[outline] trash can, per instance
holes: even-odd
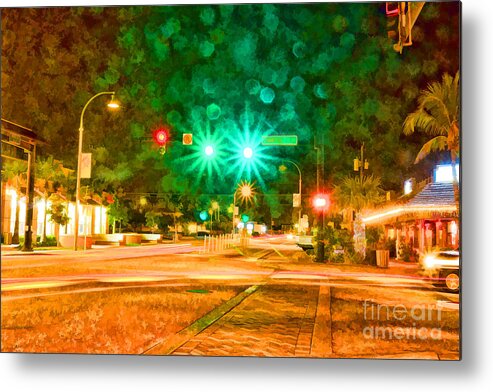
[[[12,243],[12,233],[8,232],[4,232],[3,234],[2,232],[3,244],[6,245],[11,245]]]
[[[377,267],[384,268],[388,268],[389,262],[389,250],[376,250],[376,261]]]

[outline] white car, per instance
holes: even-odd
[[[459,292],[460,286],[460,252],[457,250],[447,250],[443,251],[439,251],[427,254],[423,259],[422,265],[427,274],[435,278],[435,285],[443,287],[452,292]]]

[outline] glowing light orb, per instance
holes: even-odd
[[[260,83],[256,80],[255,79],[251,79],[246,82],[245,87],[249,94],[254,95],[255,95],[260,91],[261,87]]]
[[[238,192],[240,201],[248,204],[248,203],[252,202],[255,192],[255,188],[253,183],[243,180],[238,186],[236,192]]]
[[[262,89],[260,95],[260,99],[266,104],[268,104],[272,103],[275,97],[275,92],[270,88],[267,87]]]
[[[293,45],[292,51],[294,55],[298,58],[302,58],[305,56],[306,52],[306,47],[304,43],[299,41]]]
[[[212,156],[214,153],[214,148],[210,145],[208,145],[206,146],[204,151],[207,156]]]
[[[242,196],[246,198],[250,197],[252,193],[252,190],[250,186],[246,185],[242,186],[240,191]]]
[[[217,178],[223,178],[225,161],[228,156],[226,149],[228,145],[226,139],[227,134],[222,128],[217,128],[215,132],[211,132],[211,124],[208,122],[196,122],[193,128],[193,144],[186,147],[186,154],[178,158],[177,162],[181,164],[184,170],[192,180],[193,187],[199,187],[206,192],[213,192],[217,184]]]
[[[200,219],[203,221],[207,220],[208,216],[208,212],[206,211],[201,211],[199,215]]]
[[[252,158],[253,154],[253,151],[251,147],[245,147],[243,150],[243,156],[247,159],[248,159]]]
[[[291,79],[290,83],[290,87],[295,91],[298,93],[300,93],[303,91],[306,84],[306,83],[303,78],[299,76],[295,76],[295,77]]]
[[[217,105],[213,103],[214,104],[210,104],[207,108],[207,115],[210,120],[214,120],[219,118],[221,114],[221,108]]]
[[[160,146],[164,146],[168,140],[168,130],[165,128],[159,128],[153,131],[153,138],[156,144],[158,144]]]
[[[328,209],[330,204],[329,197],[327,194],[319,194],[314,196],[312,200],[313,206],[316,210],[320,211],[324,211]]]
[[[235,175],[237,183],[242,179],[249,180],[256,179],[262,188],[266,186],[262,176],[262,172],[269,173],[276,170],[272,163],[278,159],[274,155],[269,152],[269,146],[262,146],[262,137],[274,132],[274,128],[269,124],[261,114],[249,110],[246,105],[244,113],[240,115],[238,123],[234,122],[228,125],[228,143],[227,148],[230,155],[227,159],[226,164],[228,168],[228,173]]]

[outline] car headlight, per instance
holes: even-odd
[[[436,259],[435,256],[431,255],[427,255],[424,259],[424,264],[425,268],[430,269],[434,268],[436,263]]]

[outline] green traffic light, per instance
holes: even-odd
[[[204,151],[207,157],[208,156],[212,156],[214,154],[214,150],[213,146],[209,145],[207,145],[204,150]]]
[[[216,129],[214,133],[211,132],[211,125],[208,123],[205,124],[197,123],[194,128],[194,144],[186,147],[186,154],[177,160],[184,163],[184,170],[194,178],[193,186],[198,187],[202,187],[205,189],[213,189],[214,182],[224,174],[224,161],[227,155],[226,148],[226,133]]]
[[[243,154],[244,158],[248,159],[252,158],[253,154],[253,151],[251,147],[245,147],[243,150]]]
[[[236,176],[236,181],[243,179],[250,181],[254,179],[258,182],[261,187],[265,186],[262,173],[272,172],[272,161],[276,160],[276,157],[270,154],[267,147],[262,145],[262,136],[270,134],[273,130],[270,125],[266,123],[265,119],[259,116],[257,118],[247,107],[241,116],[238,123],[232,121],[228,134],[228,149],[230,155],[226,163],[230,172]]]

